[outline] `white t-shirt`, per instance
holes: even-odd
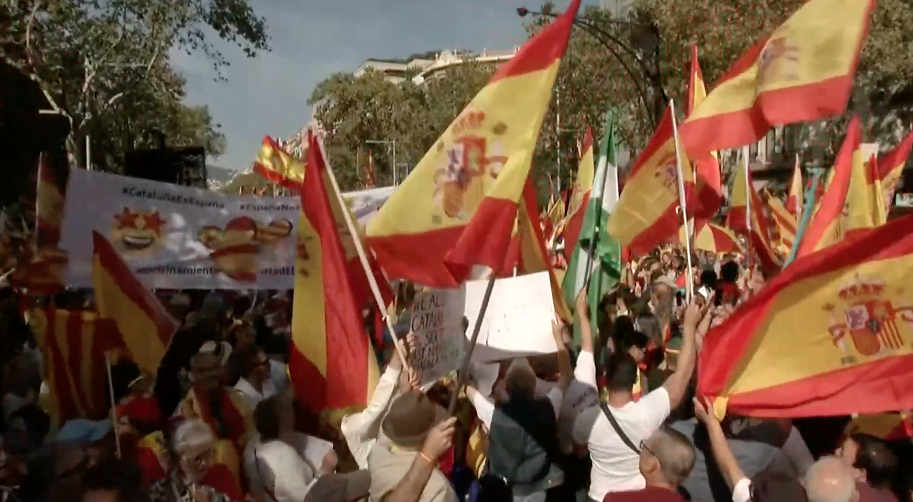
[[[589,498],[596,500],[603,500],[608,492],[639,490],[645,488],[645,481],[639,471],[639,456],[627,446],[617,434],[599,405],[582,411],[576,419],[572,435],[575,444],[587,445],[592,462],[590,481]],[[666,390],[661,387],[635,402],[631,402],[621,408],[609,407],[619,425],[633,444],[637,446],[658,430],[670,413],[670,399]],[[583,377],[595,384],[595,363],[592,353],[580,352],[574,376]]]
[[[256,409],[257,405],[262,401],[271,397],[276,394],[276,389],[273,383],[270,379],[266,379],[262,385],[262,393],[258,392],[246,379],[242,377],[235,386],[235,389],[245,396],[248,406],[252,412]]]

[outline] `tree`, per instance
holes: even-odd
[[[100,147],[116,148],[99,157],[106,163],[119,160],[124,151],[142,143],[143,127],[159,121],[170,122],[163,127],[180,138],[197,135],[194,139],[205,139],[217,154],[220,140],[206,111],[182,107],[184,81],[171,67],[169,51],[175,48],[205,53],[217,71],[228,63],[212,43],[212,30],[220,38],[235,43],[251,58],[268,47],[264,21],[255,15],[246,0],[5,0],[0,6],[0,57],[39,85],[52,108],[67,118],[71,126],[67,148],[82,160],[85,135],[92,133],[95,138],[117,136],[100,142]]]

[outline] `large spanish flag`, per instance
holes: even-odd
[[[296,189],[300,189],[303,179],[305,170],[304,163],[289,154],[269,136],[263,136],[262,145],[254,165],[254,170],[267,180],[285,187]]]
[[[645,150],[639,155],[608,221],[608,233],[635,256],[648,253],[660,243],[676,239],[683,220],[679,211],[680,199],[678,183],[677,153],[671,106],[667,108]],[[692,170],[683,150],[681,152],[683,183],[690,183],[692,179]]]
[[[570,256],[577,244],[580,234],[593,186],[595,173],[595,166],[592,131],[588,129],[582,146],[583,154],[579,164],[567,213],[567,221],[564,232],[564,248],[566,256]]]
[[[707,97],[688,118],[682,128],[682,140],[690,154],[698,154],[755,143],[765,135],[772,126],[820,119],[842,113],[846,108],[860,51],[866,36],[875,0],[811,0],[806,3],[770,35],[751,48],[733,65]]]
[[[44,310],[36,309],[28,312],[28,322],[33,331],[44,358],[43,378],[49,385],[49,400],[46,404],[48,412],[54,422],[59,425],[71,419],[80,418],[95,420],[105,418],[110,402],[106,380],[106,353],[126,348],[112,320],[102,319],[94,312],[51,309]]]
[[[155,374],[178,325],[161,304],[155,295],[145,287],[133,273],[107,240],[100,233],[93,231],[94,256],[93,261],[93,283],[96,305],[100,317],[113,321],[133,359],[143,370],[151,374]]]
[[[893,204],[894,195],[899,184],[900,184],[902,172],[913,147],[913,132],[911,132],[892,150],[881,157],[877,161],[882,188],[884,191],[884,196],[887,212]]]
[[[800,220],[803,207],[804,185],[801,170],[800,158],[797,152],[793,175],[787,196],[785,207],[788,212],[793,215],[796,220]]]
[[[503,264],[544,115],[551,99],[552,89],[581,0],[573,0],[565,13],[526,42],[514,57],[499,68],[490,81],[457,117],[367,226],[368,240],[382,266],[391,278],[402,278],[427,286],[452,287],[466,279],[474,265],[484,265],[496,271]]]
[[[860,149],[862,131],[858,117],[854,117],[849,124],[845,138],[830,174],[827,186],[803,235],[796,254],[797,258],[829,246],[843,239],[846,229],[844,218],[850,214],[847,202],[854,170],[854,164],[863,165],[865,160]]]
[[[702,226],[703,221],[710,220],[720,207],[722,200],[722,178],[720,166],[716,152],[700,153],[693,160],[693,186],[690,190],[691,194],[688,200],[688,212],[696,218],[698,226]],[[691,65],[689,79],[689,91],[687,95],[686,110],[686,117],[690,115],[694,109],[706,99],[706,88],[699,63],[697,46],[692,44]]]
[[[905,391],[913,387],[913,298],[909,287],[913,282],[913,217],[907,216],[872,230],[864,231],[858,239],[847,240],[813,254],[797,259],[724,322],[706,335],[700,360],[698,394],[714,398],[718,415],[725,409],[740,415],[766,417],[802,417],[876,413],[913,408],[913,393]]]
[[[334,215],[343,211],[338,198],[327,190],[330,173],[317,138],[309,131],[306,173],[301,190],[302,212],[299,228],[299,251],[297,255],[292,325],[292,340],[288,368],[297,397],[307,407],[315,412],[367,405],[378,376],[377,361],[362,319],[362,305],[357,303],[352,274],[347,264],[346,253]]]

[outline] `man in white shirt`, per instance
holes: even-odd
[[[243,358],[244,373],[235,386],[235,389],[245,396],[250,409],[254,410],[260,402],[271,397],[277,393],[276,389],[270,377],[271,364],[262,348],[255,347],[244,349]]]
[[[633,387],[637,378],[638,366],[628,353],[616,353],[609,360],[608,405],[604,407],[592,407],[582,412],[577,418],[572,436],[580,454],[584,456],[588,450],[592,463],[588,497],[593,501],[602,502],[608,492],[641,490],[645,487],[645,481],[639,470],[639,449],[641,442],[647,440],[663,423],[670,413],[681,401],[689,384],[695,365],[695,334],[702,315],[701,308],[692,303],[685,312],[683,341],[677,368],[661,387],[651,392],[635,403],[633,399]],[[586,312],[585,290],[578,299],[582,342],[575,375],[581,381],[596,387],[596,371],[589,317]],[[606,410],[612,415],[628,441],[623,439],[606,415]]]

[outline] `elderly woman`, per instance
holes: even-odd
[[[170,470],[165,477],[150,486],[147,493],[149,502],[240,502],[244,497],[223,465],[213,464],[215,437],[210,427],[202,420],[189,420],[180,424],[175,431],[172,440],[172,453],[174,461]]]

